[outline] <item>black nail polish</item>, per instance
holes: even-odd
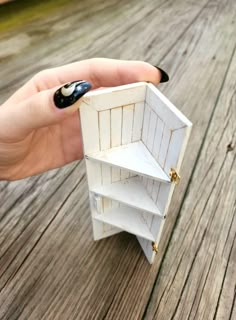
[[[68,83],[56,91],[54,95],[54,102],[57,108],[63,109],[68,107],[72,105],[86,93],[90,90],[92,86],[89,82],[82,80],[72,82]]]
[[[161,73],[161,80],[160,81],[161,83],[169,81],[169,77],[167,73],[163,70],[160,68],[156,66],[155,66]]]

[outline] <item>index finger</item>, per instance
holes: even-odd
[[[88,80],[92,85],[93,89],[100,87],[108,87],[121,85],[141,81],[151,82],[155,84],[159,83],[161,79],[161,72],[155,67],[148,63],[140,61],[130,61],[110,59],[100,58],[95,58],[77,62],[54,68],[45,70],[38,73],[9,99],[11,103],[15,100],[20,101],[38,92],[56,87],[72,81],[81,80]]]

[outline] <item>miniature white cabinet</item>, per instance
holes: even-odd
[[[170,201],[172,196],[191,129],[191,122],[152,84],[142,82],[128,85],[92,91],[84,96],[80,109],[81,123],[88,182],[94,237],[95,241],[122,231],[126,231],[137,236],[139,242],[149,262],[152,263],[154,259]]]

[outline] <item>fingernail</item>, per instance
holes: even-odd
[[[155,66],[161,73],[161,80],[160,81],[161,83],[169,81],[169,77],[167,73],[162,69],[156,66]]]
[[[68,107],[72,105],[86,93],[90,90],[92,86],[89,82],[82,80],[72,82],[68,83],[56,91],[54,95],[54,102],[57,108],[63,109]]]

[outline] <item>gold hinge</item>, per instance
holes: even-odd
[[[172,169],[171,167],[170,171],[169,176],[170,174],[171,182],[175,182],[173,183],[178,184],[180,180],[181,177],[180,176],[173,167]]]
[[[158,244],[154,242],[152,242],[152,249],[157,255],[158,251]]]

